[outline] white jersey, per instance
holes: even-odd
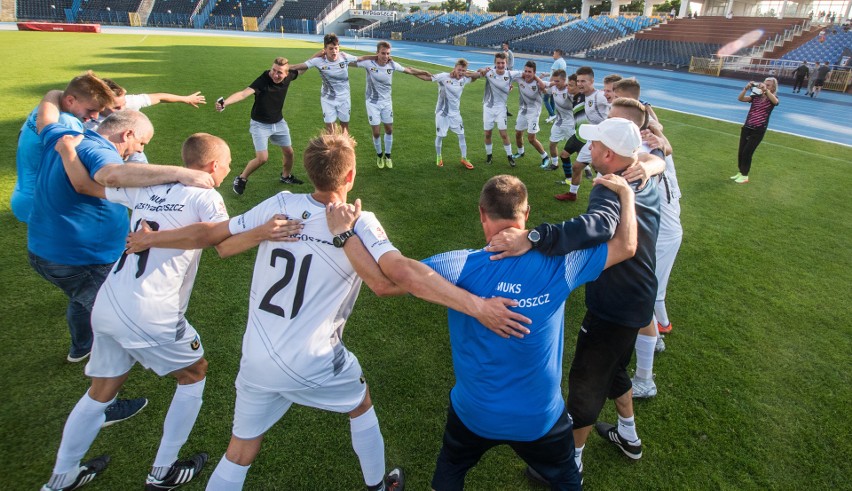
[[[548,93],[553,94],[554,107],[557,117],[554,123],[554,126],[564,127],[574,127],[573,102],[573,98],[568,92],[567,86],[561,90],[554,86],[548,87]]]
[[[404,67],[395,61],[391,61],[385,65],[379,65],[375,60],[364,60],[357,63],[357,66],[365,69],[367,74],[366,81],[366,102],[377,105],[383,105],[391,102],[392,81],[393,71],[405,71]]]
[[[318,69],[322,80],[321,97],[330,100],[348,100],[350,97],[350,90],[348,68],[349,63],[356,62],[357,58],[351,55],[339,52],[336,61],[329,61],[324,57],[317,57],[309,59],[304,63],[309,67],[314,67]]]
[[[136,254],[122,256],[116,263],[98,293],[92,312],[93,331],[111,336],[125,348],[143,348],[173,343],[182,340],[186,327],[185,313],[197,271],[201,250],[187,250],[155,248]],[[215,190],[184,186],[178,182],[142,188],[106,188],[107,199],[132,209],[131,226],[136,230],[144,219],[153,230],[169,230],[200,222],[221,222],[229,218],[221,195]]]
[[[483,96],[483,101],[484,107],[490,108],[497,107],[506,107],[511,84],[522,76],[522,72],[516,71],[504,70],[503,74],[498,74],[494,66],[484,76],[486,83]]]
[[[275,214],[301,219],[304,225],[297,243],[263,241],[259,246],[251,285],[249,314],[238,381],[258,389],[278,391],[319,387],[342,370],[349,355],[341,340],[345,323],[351,312],[360,289],[361,281],[342,249],[333,246],[331,233],[326,222],[325,205],[314,200],[311,195],[282,192],[266,200],[244,214],[230,221],[231,233],[239,233],[264,223]],[[363,212],[354,230],[376,261],[385,253],[395,250],[373,213]]]
[[[598,124],[607,118],[609,111],[609,104],[604,95],[603,91],[596,90],[591,94],[585,97],[582,105],[578,104],[574,110],[575,122],[578,126],[581,124]]]
[[[662,207],[674,201],[679,200],[682,196],[677,179],[676,172],[673,160],[672,155],[665,156],[665,170],[662,178],[658,184],[658,189],[660,193]]]
[[[450,73],[440,73],[432,76],[432,81],[438,83],[439,87],[439,94],[436,106],[436,115],[445,116],[456,115],[460,115],[460,99],[464,86],[472,82],[472,78],[464,77],[460,79],[451,78]]]
[[[516,81],[519,89],[519,114],[532,115],[540,114],[542,106],[542,95],[536,78],[531,82],[527,82],[521,78]]]

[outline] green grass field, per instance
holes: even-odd
[[[750,184],[737,187],[727,177],[735,173],[739,126],[657,109],[674,148],[682,191],[684,241],[669,284],[668,305],[675,327],[655,365],[659,396],[636,404],[637,424],[646,449],[642,461],[632,462],[593,434],[583,456],[587,489],[850,489],[852,440],[846,416],[852,401],[850,287],[852,221],[847,193],[850,185],[848,148],[770,132],[757,152]],[[248,86],[279,55],[298,63],[317,50],[317,45],[278,39],[260,39],[0,32],[0,57],[5,65],[0,103],[0,341],[4,347],[0,369],[4,399],[0,409],[0,458],[5,464],[4,489],[35,489],[49,478],[65,418],[88,385],[82,366],[65,363],[68,344],[64,295],[33,272],[26,260],[26,227],[15,220],[7,204],[14,185],[16,136],[24,118],[48,89],[59,88],[85,68],[115,79],[133,93],[203,91],[210,103],[199,109],[166,103],[146,110],[157,132],[146,152],[152,162],[178,164],[180,142],[192,132],[205,131],[224,137],[232,147],[235,173],[254,155],[248,131],[250,99],[216,114],[212,101]],[[474,83],[462,96],[469,155],[477,169],[468,172],[457,164],[458,148],[452,134],[444,142],[445,169],[434,166],[433,112],[437,87],[405,75],[395,76],[394,170],[376,169],[363,103],[364,75],[352,70],[352,134],[360,141],[358,177],[351,199],[362,197],[365,208],[375,212],[398,248],[409,257],[421,258],[443,251],[484,245],[476,208],[479,191],[487,177],[508,171],[520,176],[530,189],[531,224],[567,219],[583,212],[590,185],[585,181],[577,204],[554,201],[556,174],[541,172],[531,147],[517,169],[509,169],[497,144],[494,164],[485,167],[481,125],[482,82]],[[365,288],[348,324],[346,342],[360,360],[369,381],[386,442],[388,466],[405,466],[411,489],[428,489],[443,430],[448,393],[454,383],[444,309],[412,298],[379,299]],[[183,454],[204,450],[212,456],[207,472],[187,489],[202,489],[228,443],[254,253],[223,260],[206,250],[187,317],[202,334],[210,367],[203,409]],[[261,454],[249,474],[246,489],[364,489],[345,416],[295,407],[268,434]],[[175,384],[136,367],[124,390],[124,397],[148,396],[149,408],[132,420],[102,431],[88,455],[112,454],[111,468],[87,488],[109,490],[140,489],[156,450]],[[292,84],[284,110],[294,138],[298,176],[304,142],[322,128],[318,75],[314,69]],[[470,490],[532,489],[523,476],[524,464],[505,447],[487,454],[466,481]],[[228,179],[220,190],[233,216],[279,191],[280,154],[273,149],[270,162],[251,177],[245,196],[233,195]],[[565,365],[567,374],[583,309],[583,291],[576,291],[567,302]],[[611,421],[615,412],[609,404],[601,417]],[[435,71],[445,70],[411,61],[416,66]]]

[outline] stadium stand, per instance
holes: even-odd
[[[636,34],[636,39],[658,39],[674,41],[710,43],[723,45],[736,40],[748,33],[759,30],[761,34],[758,40],[753,44],[760,45],[770,39],[806,22],[804,18],[791,18],[779,19],[768,17],[735,17],[729,20],[722,16],[707,16],[707,17],[676,19]]]
[[[679,68],[689,66],[692,56],[707,58],[712,57],[723,46],[719,44],[693,42],[675,41],[655,39],[631,39],[606,48],[587,51],[586,57],[591,59],[606,60],[621,62],[633,62],[639,64],[653,64],[673,66]]]
[[[383,23],[372,31],[372,37],[376,38],[391,39],[391,32],[397,32],[404,33],[430,22],[442,13],[435,11],[420,11],[408,15],[403,18],[396,21]]]
[[[550,53],[555,49],[561,49],[566,53],[574,53],[583,51],[634,33],[658,23],[658,19],[644,16],[630,17],[619,16],[614,18],[606,16],[590,17],[583,21],[571,23],[560,28],[552,30],[517,41],[513,43],[515,50],[536,53]]]
[[[274,2],[271,0],[216,0],[216,5],[212,11],[212,15],[225,15],[230,17],[231,14],[240,15],[247,17],[259,17],[264,14]]]
[[[103,24],[129,25],[129,21],[128,12],[137,12],[142,0],[82,0],[76,21]]]
[[[436,17],[434,21],[415,28],[403,33],[403,40],[435,42],[440,41],[446,41],[458,35],[493,21],[501,16],[497,14],[458,12],[453,11],[441,16]]]
[[[274,15],[273,21],[269,23],[266,28],[267,31],[281,31],[282,26],[285,32],[304,33],[315,33],[317,24],[316,19],[324,10],[339,3],[339,0],[300,0],[296,1],[285,1],[280,9]]]
[[[41,20],[61,22],[66,22],[65,9],[72,9],[73,0],[57,0],[49,2],[36,2],[24,0],[17,0],[17,16],[18,20],[26,21],[31,20]]]
[[[157,0],[153,6],[147,25],[159,27],[192,27],[190,20],[192,15],[202,0]]]
[[[852,31],[846,33],[839,29],[835,34],[833,31],[826,29],[826,36],[824,42],[820,42],[818,37],[811,40],[799,47],[781,56],[779,60],[814,61],[827,61],[833,65],[839,63],[845,50],[852,49]]]
[[[556,14],[518,14],[504,20],[500,23],[483,28],[467,35],[467,45],[490,47],[497,46],[505,41],[510,41],[558,26],[570,22],[578,17],[574,15]]]

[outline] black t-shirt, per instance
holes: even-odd
[[[267,71],[263,72],[249,87],[255,90],[255,98],[251,113],[252,120],[267,124],[276,124],[284,119],[282,114],[284,102],[289,86],[290,82],[298,77],[298,72],[294,70],[290,70],[288,74],[281,83],[275,84]]]

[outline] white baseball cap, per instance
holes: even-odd
[[[641,134],[638,127],[632,122],[623,118],[609,118],[596,125],[586,124],[581,125],[579,129],[579,133],[582,138],[588,141],[599,141],[614,152],[619,155],[626,157],[631,157],[635,156],[642,142]]]

